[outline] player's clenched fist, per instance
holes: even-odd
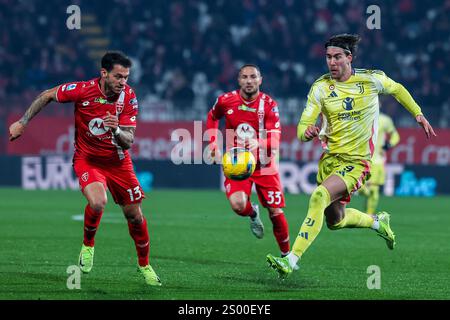
[[[221,152],[218,147],[215,143],[213,143],[209,145],[209,153],[207,157],[208,158],[208,162],[212,164],[213,163],[220,163],[221,156]]]
[[[9,140],[12,141],[20,137],[23,133],[25,129],[25,125],[24,125],[19,121],[15,121],[9,128]]]
[[[252,151],[258,148],[259,147],[259,143],[257,139],[253,138],[247,139],[240,139],[238,138],[237,144],[238,142],[238,147],[242,147],[248,150]]]
[[[313,139],[314,137],[318,136],[320,129],[317,127],[313,125],[309,125],[311,126],[308,126],[305,132],[305,138],[309,140]]]
[[[118,118],[116,115],[111,115],[109,111],[107,111],[107,113],[106,117],[103,118],[104,125],[110,128],[111,131],[115,131],[118,126],[119,123]]]

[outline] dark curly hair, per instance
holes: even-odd
[[[354,34],[338,34],[340,35],[335,35],[330,38],[329,39],[325,44],[325,48],[332,46],[338,47],[343,49],[346,54],[352,54],[355,58],[358,47],[358,44],[361,39],[362,38],[358,35]]]
[[[131,61],[126,55],[119,51],[113,51],[111,52],[107,52],[102,58],[101,63],[101,67],[105,69],[109,72],[113,69],[116,64],[120,65],[126,68],[130,68],[132,66],[132,62]]]

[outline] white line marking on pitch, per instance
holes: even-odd
[[[122,223],[126,222],[126,219],[124,217],[114,216],[113,217],[103,216],[101,220],[101,223]],[[71,216],[71,220],[78,221],[84,221],[84,215],[82,214],[78,215],[73,215]]]

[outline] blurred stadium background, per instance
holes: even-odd
[[[416,236],[408,226],[408,215],[417,225],[430,206],[437,206],[429,212],[448,214],[434,217],[424,232],[439,235],[437,242],[448,248],[448,232],[441,228],[449,223],[450,201],[450,94],[450,0],[428,2],[408,0],[366,1],[323,0],[313,1],[224,0],[148,1],[139,0],[85,1],[30,1],[0,0],[0,205],[2,242],[10,249],[2,251],[2,282],[9,284],[0,293],[0,298],[56,298],[41,288],[29,293],[17,289],[17,279],[27,273],[15,272],[16,264],[27,266],[26,255],[17,255],[17,248],[28,250],[23,241],[45,241],[49,247],[55,244],[41,235],[41,230],[52,233],[47,225],[37,225],[24,236],[14,221],[38,223],[37,215],[44,215],[46,222],[61,218],[62,233],[74,235],[67,243],[71,248],[66,260],[59,264],[58,276],[46,279],[65,292],[65,267],[77,256],[82,226],[69,218],[82,212],[84,200],[78,191],[78,184],[71,167],[73,132],[73,105],[51,104],[31,122],[22,138],[12,143],[8,143],[8,126],[21,116],[34,98],[43,90],[64,82],[91,79],[98,75],[100,57],[108,50],[121,50],[131,57],[134,63],[129,83],[137,92],[140,112],[136,140],[131,151],[140,180],[150,199],[144,202],[147,213],[157,221],[150,227],[153,240],[152,254],[161,266],[174,264],[161,249],[164,220],[159,214],[174,218],[174,227],[184,231],[184,216],[174,208],[168,210],[166,205],[189,190],[190,194],[179,208],[188,218],[200,214],[207,222],[211,214],[219,218],[208,223],[230,223],[224,235],[211,235],[228,242],[227,232],[236,231],[243,243],[251,241],[246,224],[232,215],[222,194],[220,167],[201,164],[174,165],[170,160],[171,149],[178,141],[171,141],[172,130],[185,127],[194,135],[194,121],[205,121],[207,112],[219,94],[236,88],[237,69],[245,62],[260,65],[264,79],[262,88],[279,102],[283,128],[281,156],[281,174],[288,197],[287,211],[293,238],[303,218],[309,194],[314,187],[316,164],[321,152],[319,144],[304,144],[297,141],[295,131],[310,86],[317,77],[326,72],[323,43],[331,35],[344,32],[361,34],[362,40],[354,66],[358,68],[380,69],[410,90],[439,136],[427,141],[409,113],[391,97],[382,97],[382,111],[392,116],[401,136],[400,144],[388,153],[388,177],[380,204],[396,211],[393,215],[411,238],[411,254]],[[316,294],[296,296],[295,281],[286,292],[278,288],[270,289],[282,295],[261,296],[254,293],[269,283],[269,272],[261,285],[246,287],[245,279],[253,276],[251,264],[239,280],[245,282],[235,291],[249,293],[249,298],[338,298],[342,284],[338,281],[328,297],[315,282],[298,282],[306,292],[314,286]],[[367,295],[367,287],[360,298],[449,298],[440,286],[440,279],[449,280],[449,273],[443,271],[434,279],[431,291],[409,292],[403,282],[397,283],[397,289],[375,297]],[[81,8],[81,29],[69,30],[66,26],[68,6],[74,4]],[[381,8],[381,29],[368,29],[366,8],[374,4]],[[276,250],[269,235],[265,246],[260,246],[253,265],[263,265],[266,250]],[[220,295],[197,295],[194,288],[183,295],[171,290],[173,298],[220,298]],[[192,147],[192,163],[201,159],[201,136]],[[423,265],[423,275],[432,263],[438,266],[449,263],[448,258]],[[250,246],[239,251],[245,262]],[[328,234],[317,245],[325,250]],[[342,298],[351,298],[355,288],[351,287]],[[223,298],[239,298],[244,296],[231,292]],[[96,293],[95,298],[123,298]],[[226,279],[231,281],[233,272],[228,265]],[[199,250],[210,250],[198,239]],[[55,208],[46,210],[49,202],[56,202]],[[225,252],[216,259],[231,259]],[[329,270],[321,280],[329,282]],[[421,283],[421,272],[413,280]],[[128,291],[127,299],[137,297]],[[128,238],[124,228],[120,237]],[[40,273],[34,273],[34,280],[38,281]],[[34,243],[33,255],[40,246]],[[55,258],[45,257],[51,264]],[[311,268],[311,277],[317,277]],[[170,298],[168,294],[156,297]]]

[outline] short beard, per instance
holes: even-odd
[[[105,93],[107,96],[111,96],[117,94],[113,91],[112,86],[110,86],[108,82],[105,79],[104,85]]]
[[[250,98],[258,92],[258,89],[255,90],[251,92],[248,92],[244,90],[243,91],[243,92],[246,97],[246,98]]]

